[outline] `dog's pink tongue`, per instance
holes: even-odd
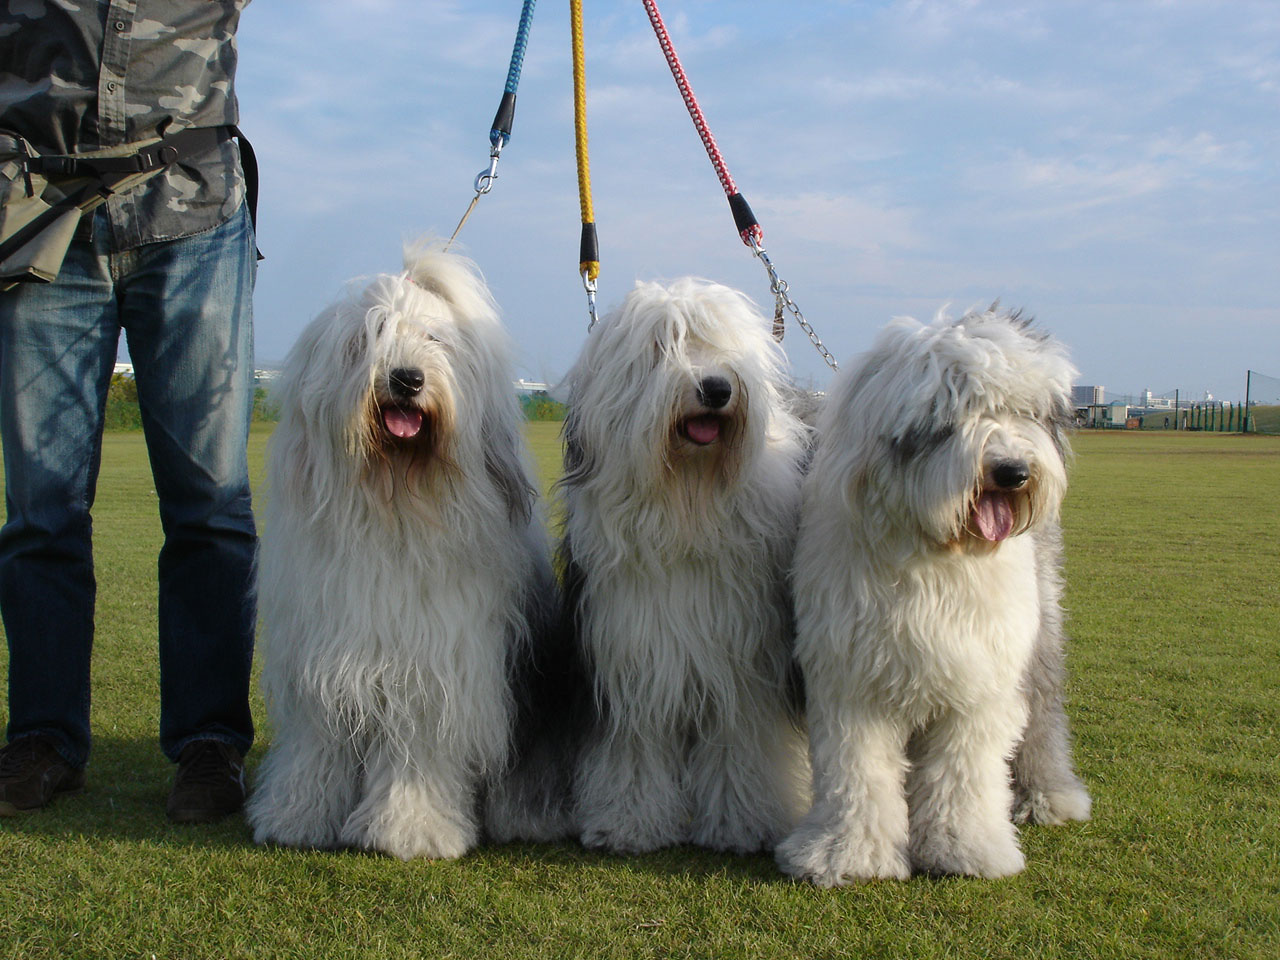
[[[998,542],[1008,537],[1013,528],[1014,514],[1008,496],[998,492],[990,491],[982,494],[974,507],[973,514],[978,530],[982,537],[991,542]]]
[[[399,438],[408,439],[417,435],[421,428],[423,420],[422,410],[393,406],[388,406],[383,408],[382,414],[385,427],[393,435]]]
[[[699,444],[708,444],[713,442],[718,438],[720,431],[720,422],[718,417],[708,415],[706,416],[693,417],[686,421],[685,430],[690,439]]]

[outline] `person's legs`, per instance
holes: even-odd
[[[60,755],[75,768],[83,768],[89,755],[90,660],[96,587],[93,569],[90,514],[98,472],[105,399],[114,365],[119,332],[115,297],[104,251],[85,241],[75,241],[56,282],[49,284],[24,283],[0,294],[0,431],[4,455],[7,521],[0,533],[0,601],[9,649],[9,716],[7,732],[10,741],[39,734],[51,737]]]
[[[121,321],[126,331],[165,536],[159,560],[159,635],[161,678],[161,745],[166,755],[176,762],[187,745],[198,739],[220,740],[244,754],[254,739],[248,697],[256,613],[253,592],[253,565],[256,543],[247,468],[247,440],[253,400],[252,293],[256,268],[254,238],[247,214],[243,210],[224,225],[193,237],[140,247],[121,263]]]

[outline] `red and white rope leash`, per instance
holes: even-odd
[[[677,54],[655,0],[642,0],[659,43],[682,98],[719,180],[734,210],[735,220],[744,243],[750,246],[753,237],[758,244],[763,244],[763,232],[737,188],[697,101],[690,83]],[[735,198],[739,200],[739,206],[745,209],[746,218],[740,217]]]
[[[676,52],[655,0],[642,0],[652,26],[681,96],[728,199],[739,235],[766,267],[775,301],[775,310],[773,330],[776,339],[782,340],[784,327],[783,320],[785,312],[790,312],[824,360],[832,370],[838,369],[838,364],[789,295],[787,281],[780,279],[763,245],[763,231],[746,201],[738,190],[695,97],[687,76]]]

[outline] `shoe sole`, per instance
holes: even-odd
[[[84,788],[82,784],[58,789],[54,793],[47,803],[23,807],[19,807],[8,801],[0,800],[0,817],[14,817],[37,812],[46,808],[60,797],[76,794],[82,792]]]
[[[213,811],[202,809],[184,809],[166,811],[167,818],[173,823],[182,824],[197,824],[218,822],[239,812],[242,807],[238,807],[234,810],[218,811]]]

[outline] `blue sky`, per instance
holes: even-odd
[[[800,307],[841,362],[849,363],[892,315],[927,318],[949,303],[954,313],[995,300],[1024,309],[1070,346],[1083,383],[1106,385],[1109,397],[1146,390],[1241,399],[1248,368],[1280,378],[1280,5],[1273,0],[1119,0],[1092,2],[666,0],[659,5],[730,170],[764,227],[766,247]],[[487,163],[487,132],[505,80],[520,0],[259,0],[241,18],[238,87],[243,123],[263,167],[258,237],[264,254],[255,302],[259,362],[279,362],[303,327],[352,277],[398,269],[404,239],[451,232],[473,194],[472,179]],[[584,0],[592,180],[602,259],[600,304],[616,305],[636,281],[696,274],[737,287],[771,310],[766,271],[736,236],[722,191],[676,91],[639,1]],[[585,300],[576,266],[579,226],[574,167],[568,3],[541,0],[519,91],[514,131],[492,193],[483,198],[459,239],[485,272],[516,342],[520,376],[553,382],[569,368],[586,332]],[[823,387],[828,371],[797,329],[790,329],[785,343],[798,376]]]

